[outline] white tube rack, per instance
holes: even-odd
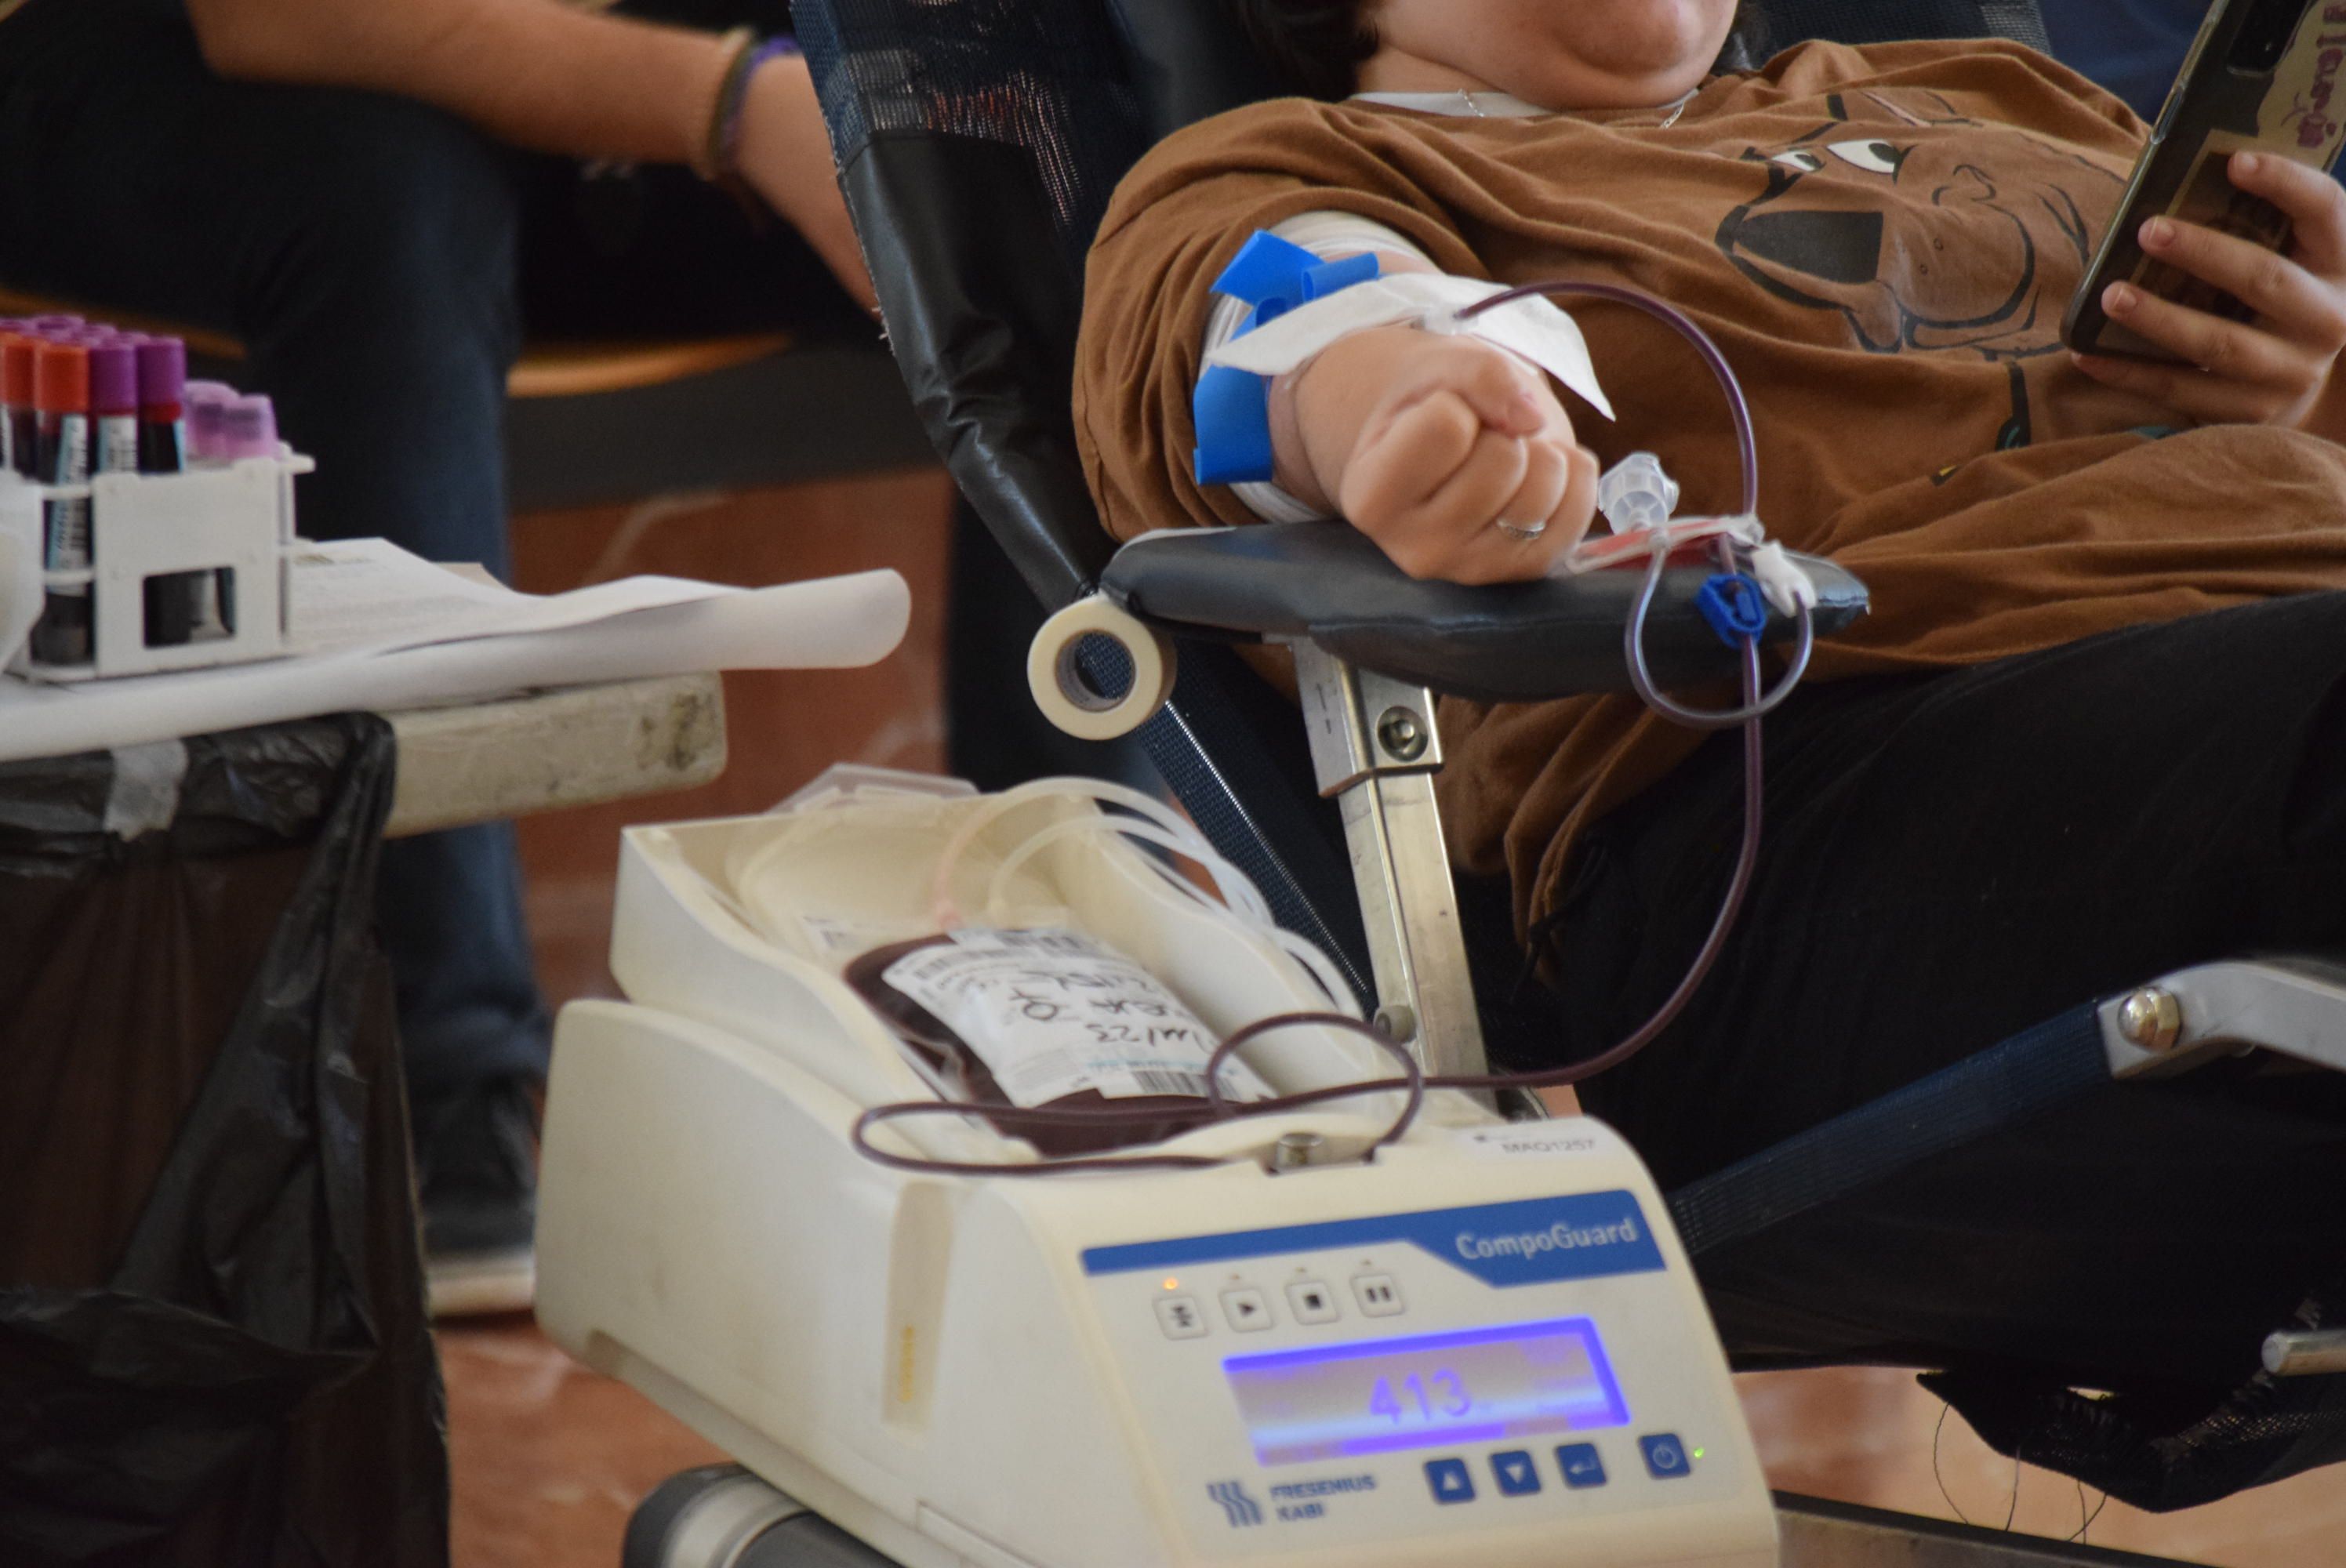
[[[92,595],[91,660],[84,664],[54,664],[34,659],[28,644],[9,664],[10,672],[43,681],[66,682],[192,669],[272,657],[283,652],[287,627],[286,557],[295,546],[293,478],[314,470],[314,461],[281,446],[278,454],[172,474],[107,473],[78,485],[46,485],[0,473],[0,526],[26,546],[18,558],[46,562],[44,522],[47,503],[87,498],[90,505],[91,569],[42,571],[42,593],[87,585]],[[223,570],[220,626],[190,641],[151,645],[148,639],[145,584],[152,577]]]

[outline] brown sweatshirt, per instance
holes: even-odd
[[[1668,127],[1656,111],[1485,119],[1292,99],[1260,104],[1188,128],[1144,158],[1117,192],[1091,256],[1076,390],[1076,430],[1089,480],[1112,533],[1251,518],[1226,489],[1193,484],[1190,409],[1212,280],[1252,232],[1315,209],[1357,212],[1397,229],[1448,272],[1517,283],[1564,277],[1627,283],[1673,301],[1716,338],[1750,394],[1760,443],[1762,519],[1791,548],[1834,557],[1869,584],[1873,613],[1819,650],[1813,678],[1967,665],[2264,596],[2346,586],[2346,450],[2298,433],[2235,425],[2161,435],[2164,411],[2085,378],[2058,345],[2059,319],[2119,199],[2143,130],[2124,106],[2046,58],[2003,43],[1910,44],[1857,49],[1819,42],[1790,51],[1760,74],[1709,81]],[[1511,873],[1525,925],[1551,911],[1578,830],[1681,760],[1697,738],[1651,718],[1634,698],[1609,696],[1515,706],[1444,702],[1443,815],[1461,863]],[[1684,484],[1686,513],[1736,509],[1736,453],[1724,405],[1691,351],[1664,327],[1621,307],[1572,303],[1620,422],[1570,405],[1578,434],[1606,460],[1652,449]]]

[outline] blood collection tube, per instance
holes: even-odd
[[[134,473],[138,472],[139,402],[136,345],[119,336],[108,337],[92,334],[87,342],[89,365],[89,406],[94,439],[93,472],[98,473]]]
[[[138,382],[138,470],[149,474],[178,474],[189,466],[185,399],[188,391],[185,342],[177,337],[138,335],[134,341]],[[218,573],[192,572],[148,578],[142,584],[144,639],[148,647],[179,646],[191,641],[199,631],[219,627]]]
[[[221,406],[219,459],[230,463],[250,457],[275,457],[279,451],[279,440],[272,402],[269,395],[257,393],[238,396]]]
[[[97,474],[138,473],[139,467],[141,427],[137,342],[124,335],[95,331],[80,335],[89,361],[89,405],[93,443],[92,472]],[[142,585],[146,607],[146,640],[150,647],[187,643],[191,636],[190,584],[193,575],[148,577]]]
[[[185,383],[183,396],[187,430],[186,457],[189,467],[213,467],[224,464],[223,415],[225,408],[240,395],[229,384],[211,381],[191,381]]]
[[[0,333],[0,413],[9,427],[9,453],[14,472],[26,478],[37,477],[36,413],[34,405],[34,372],[37,339],[27,323],[12,332]]]
[[[260,457],[275,458],[280,453],[280,444],[272,401],[267,394],[240,395],[220,407],[220,458],[224,463]],[[291,545],[291,476],[280,473],[280,544]],[[279,561],[279,601],[282,616],[291,602],[290,553],[280,551]]]
[[[184,342],[176,337],[158,336],[138,339],[136,348],[139,410],[138,471],[148,473],[177,473],[187,466],[185,407],[186,354]]]
[[[0,388],[0,473],[12,473],[16,472],[13,431],[4,388]],[[5,354],[5,343],[17,333],[23,323],[16,318],[0,318],[0,354]]]
[[[35,352],[33,400],[37,418],[37,479],[52,485],[80,485],[91,477],[90,361],[88,347],[79,342],[51,341],[39,343]],[[92,593],[89,582],[51,585],[46,590],[43,614],[31,635],[30,650],[36,661],[60,666],[86,664],[92,660]],[[84,572],[91,570],[90,502],[85,497],[49,499],[43,505],[45,566],[50,572]]]

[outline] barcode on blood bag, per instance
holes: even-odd
[[[1203,1097],[1207,1092],[1205,1080],[1199,1074],[1148,1069],[1130,1069],[1130,1077],[1143,1094]]]

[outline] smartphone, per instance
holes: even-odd
[[[2290,222],[2275,206],[2233,187],[2228,172],[2230,155],[2250,149],[2330,170],[2346,139],[2346,0],[2215,0],[2135,168],[2116,222],[2105,237],[2064,320],[2063,341],[2075,351],[2169,362],[2176,357],[2107,319],[2100,300],[2113,281],[2130,280],[2149,294],[2225,318],[2246,321],[2254,313],[2237,299],[2145,254],[2137,237],[2145,220],[2160,214],[2237,235],[2268,249],[2283,250],[2290,241]]]

